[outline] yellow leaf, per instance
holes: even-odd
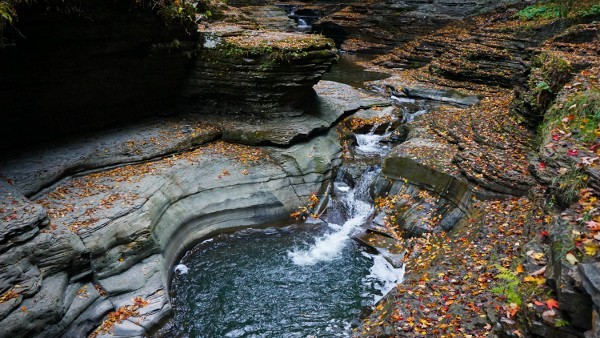
[[[518,273],[523,273],[525,270],[522,264],[521,264],[517,266],[516,271]]]
[[[598,249],[599,249],[597,244],[593,242],[590,243],[586,244],[585,243],[584,248],[585,252],[587,255],[594,256],[598,253]]]
[[[525,282],[533,282],[539,285],[543,284],[545,281],[546,280],[542,277],[525,276],[523,280]]]

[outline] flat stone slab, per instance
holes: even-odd
[[[223,140],[251,145],[289,145],[329,128],[343,117],[358,110],[379,106],[390,106],[390,99],[384,98],[358,90],[348,85],[330,81],[320,81],[314,88],[316,95],[304,114],[298,116],[278,117],[274,119],[270,119],[248,115],[240,115],[233,118],[225,114],[217,114],[205,115],[206,121],[217,126],[221,129]]]
[[[390,106],[390,101],[386,98],[366,93],[344,84],[328,81],[321,81],[314,87],[317,94],[311,110],[305,114],[294,117],[284,117],[268,120],[251,116],[211,115],[190,114],[146,120],[102,131],[64,139],[5,156],[0,162],[0,177],[4,178],[25,196],[32,196],[66,176],[82,172],[148,160],[187,150],[217,139],[251,145],[290,145],[329,128],[344,116],[360,109],[378,106]]]
[[[481,101],[481,97],[477,95],[469,95],[453,89],[437,89],[413,87],[414,88],[406,87],[402,89],[402,94],[410,98],[419,98],[448,103],[456,104],[464,106],[469,106],[477,104]]]
[[[6,156],[0,162],[0,177],[4,177],[22,193],[27,196],[33,195],[66,175],[89,170],[145,160],[162,156],[205,143],[218,138],[220,134],[219,129],[206,123],[199,116],[193,115],[169,117],[146,120],[102,131],[64,139],[56,142],[43,145],[14,154]]]

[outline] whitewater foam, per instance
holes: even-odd
[[[370,269],[370,273],[366,278],[366,280],[372,280],[374,288],[382,294],[374,296],[374,303],[378,302],[381,298],[395,287],[402,282],[404,276],[405,268],[404,266],[397,268],[393,267],[382,255],[370,255],[373,260],[373,265]]]

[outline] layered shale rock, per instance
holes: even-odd
[[[424,35],[453,21],[472,15],[488,11],[511,1],[460,1],[450,0],[434,1],[412,0],[393,0],[384,2],[378,1],[369,1],[353,3],[342,9],[319,20],[314,26],[315,30],[333,38],[340,47],[344,50],[355,52],[381,53],[392,49],[419,36]]]
[[[312,87],[336,60],[336,49],[332,41],[321,36],[269,31],[243,31],[238,26],[222,25],[215,25],[202,33],[204,41],[199,49],[194,71],[187,87],[184,91],[184,103],[190,111],[214,114],[237,114],[276,117],[302,115],[305,109],[304,103],[314,97]]]

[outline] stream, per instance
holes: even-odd
[[[187,252],[176,267],[171,286],[171,297],[175,317],[159,335],[173,337],[348,337],[366,308],[373,305],[403,279],[403,268],[395,268],[382,256],[369,253],[353,239],[372,218],[374,211],[373,202],[368,192],[369,187],[380,171],[381,158],[389,151],[389,146],[379,141],[390,134],[377,135],[373,132],[357,136],[355,148],[356,160],[342,165],[340,172],[353,172],[354,179],[349,182],[340,175],[333,184],[331,199],[322,220],[313,220],[306,222],[291,222],[283,227],[260,229],[249,229],[221,235],[206,240]],[[342,57],[343,61],[329,78],[342,82],[352,82],[340,75],[352,61]],[[382,78],[381,73],[374,76],[367,74],[358,82]],[[347,72],[357,72],[361,69],[355,64]]]

